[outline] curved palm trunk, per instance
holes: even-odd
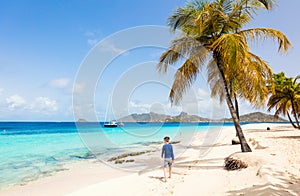
[[[300,128],[296,126],[292,120],[289,114],[289,112],[287,112],[287,115],[290,122],[294,128]]]
[[[238,102],[236,95],[237,94],[234,94],[235,108],[238,119],[240,121],[239,109]]]
[[[291,102],[292,108],[292,112],[293,114],[298,128],[300,128],[298,119],[297,114],[294,103],[294,101],[292,98]]]
[[[238,118],[239,123],[240,122],[240,118],[239,111],[238,101],[235,92],[234,94],[235,108],[236,113]],[[238,137],[238,134],[235,135]]]
[[[245,138],[241,127],[239,122],[238,117],[233,105],[229,92],[225,78],[225,76],[222,65],[221,61],[218,54],[216,53],[214,53],[214,57],[216,60],[220,75],[222,78],[222,80],[224,88],[226,100],[230,113],[232,117],[236,132],[241,144],[241,148],[242,152],[252,152],[252,151]]]

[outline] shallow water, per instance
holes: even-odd
[[[125,123],[125,127],[111,128],[103,128],[103,124],[95,123],[80,123],[66,122],[59,123],[53,122],[0,122],[0,190],[15,185],[22,184],[50,175],[58,171],[64,170],[66,165],[75,162],[95,158],[94,153],[99,157],[104,159],[125,152],[137,152],[162,143],[162,138],[167,135],[174,141],[180,141],[182,145],[187,145],[195,133],[208,130],[212,127],[231,126],[231,123],[221,124],[197,123]]]

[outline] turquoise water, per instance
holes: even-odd
[[[223,126],[223,124],[218,124],[214,125],[207,123],[167,123],[163,124],[159,123],[126,123],[124,127],[112,128],[103,128],[101,123],[83,123],[77,124],[70,122],[59,123],[49,122],[36,122],[32,123],[28,122],[0,122],[0,189],[19,184],[25,184],[30,181],[38,179],[64,169],[66,165],[74,162],[83,161],[87,159],[95,159],[95,156],[105,159],[114,155],[130,151],[138,151],[145,149],[153,144],[161,144],[163,137],[167,135],[177,141],[181,141],[182,144],[187,145],[193,135],[200,131],[206,131],[210,127],[214,126],[216,127]],[[230,123],[225,126],[233,125]]]

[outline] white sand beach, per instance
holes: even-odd
[[[165,183],[162,181],[163,177],[163,173],[161,168],[140,174],[134,173],[129,173],[111,168],[101,163],[88,162],[80,165],[75,165],[69,170],[60,172],[53,176],[47,177],[30,183],[23,186],[14,187],[0,192],[0,195],[70,195],[74,196],[85,195],[201,195],[300,195],[300,131],[293,128],[288,124],[251,124],[242,126],[244,133],[252,148],[253,152],[249,153],[240,153],[240,145],[231,145],[231,140],[235,135],[235,131],[233,127],[224,127],[217,141],[214,145],[203,145],[203,133],[196,136],[194,141],[191,146],[179,157],[175,161],[172,178]],[[248,163],[248,168],[240,170],[228,171],[224,169],[224,159],[231,155]],[[199,154],[200,150],[207,153]],[[272,129],[267,131],[267,126]]]

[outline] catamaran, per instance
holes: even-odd
[[[104,123],[104,127],[110,127],[110,128],[114,127],[118,127],[118,123],[115,121],[109,121],[111,122],[106,122]]]
[[[113,128],[118,127],[118,124],[115,120],[107,122],[106,120],[108,113],[107,115],[110,104],[110,100],[111,102],[110,96],[109,99],[106,109],[105,119],[104,124],[103,126],[106,127]]]

